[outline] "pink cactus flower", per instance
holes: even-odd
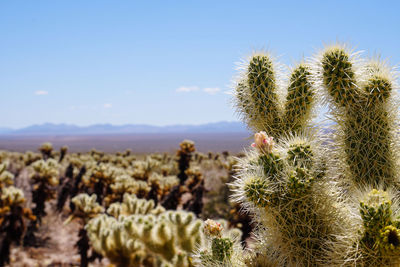
[[[221,236],[221,231],[222,233],[223,228],[221,224],[213,220],[209,219],[207,219],[204,224],[204,231],[205,235],[210,236],[215,236],[217,237]]]
[[[260,150],[260,152],[269,153],[271,152],[274,144],[273,137],[269,137],[264,131],[260,131],[259,133],[255,133],[254,137],[255,141],[251,146]]]

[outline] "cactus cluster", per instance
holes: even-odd
[[[35,222],[36,218],[30,209],[26,207],[26,201],[25,196],[22,190],[14,186],[14,176],[7,170],[7,164],[3,163],[0,163],[0,239],[0,266],[4,266],[5,264],[10,262],[10,251],[12,244],[19,245],[26,231],[26,225],[27,221]]]
[[[37,161],[32,164],[33,173],[31,175],[31,179],[33,183],[32,196],[32,201],[36,205],[33,211],[39,220],[46,215],[45,208],[45,201],[55,198],[56,191],[55,186],[59,185],[59,165],[57,161],[53,159],[48,159],[47,161],[41,160]]]
[[[400,262],[400,248],[397,196],[399,182],[398,163],[395,157],[398,151],[396,117],[398,108],[394,94],[397,87],[393,71],[387,64],[376,59],[365,60],[344,45],[334,45],[325,49],[315,57],[294,67],[286,83],[279,75],[277,65],[269,53],[255,53],[243,65],[236,86],[236,108],[249,127],[256,132],[253,147],[239,163],[240,172],[232,185],[234,189],[233,200],[241,204],[243,209],[250,213],[257,225],[251,252],[246,254],[239,263],[231,264],[228,256],[215,266],[238,266],[242,264],[249,266],[398,266]],[[318,101],[329,106],[329,111],[334,123],[329,131],[311,122],[314,106]],[[211,244],[208,250],[218,253],[218,249]]]
[[[124,202],[119,204],[113,204],[107,211],[114,216],[103,214],[89,221],[86,227],[87,232],[94,249],[106,257],[117,266],[192,266],[190,255],[202,240],[200,229],[202,223],[191,213],[180,211],[166,211],[159,207],[154,207],[154,202],[138,199],[134,196],[126,194],[124,197]]]
[[[135,243],[140,245],[141,266],[195,266],[193,254],[200,245],[206,243],[199,218],[203,217],[203,199],[209,199],[220,194],[214,194],[222,188],[213,187],[207,190],[205,180],[211,177],[222,186],[226,179],[224,175],[233,175],[233,167],[235,160],[227,153],[220,154],[211,152],[204,154],[196,151],[193,141],[183,141],[176,154],[161,154],[135,155],[128,151],[112,153],[105,153],[95,150],[84,153],[67,153],[67,148],[62,146],[58,152],[50,143],[41,146],[40,153],[0,151],[0,196],[2,196],[0,213],[1,229],[0,237],[4,251],[2,261],[7,262],[9,253],[5,250],[11,249],[11,265],[18,265],[22,254],[25,261],[37,256],[24,254],[32,247],[52,246],[64,232],[63,228],[76,229],[78,238],[74,248],[68,248],[74,253],[75,249],[80,258],[78,263],[78,257],[62,259],[65,263],[86,267],[98,260],[103,264],[111,259],[120,251],[108,251],[106,255],[100,248],[94,236],[89,235],[88,223],[98,217],[108,217],[118,221],[136,220],[142,217],[147,221],[146,225],[153,223],[150,237],[156,236],[158,230],[165,226],[166,235],[172,234],[171,238],[161,241],[159,239],[147,240],[143,234],[141,242],[137,237],[127,236],[136,239]],[[234,226],[241,227],[240,220],[235,217],[235,223],[226,223],[225,229]],[[172,203],[176,211],[166,211],[167,206]],[[140,266],[134,259],[130,266]],[[32,207],[38,219],[31,212],[27,207]],[[172,243],[174,248],[167,248],[164,252],[160,247],[170,247]],[[229,208],[229,203],[220,203],[224,207]],[[61,219],[65,224],[53,223]],[[103,227],[104,233],[112,230]],[[23,237],[23,248],[19,242]],[[131,251],[126,251],[130,255],[136,255]],[[9,231],[10,227],[19,231]],[[186,233],[179,230],[187,229]],[[193,238],[189,232],[193,231]],[[183,176],[184,182],[180,183]]]

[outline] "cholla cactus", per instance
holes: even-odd
[[[68,146],[62,146],[60,149],[59,163],[62,162],[62,161],[65,157],[67,153],[68,150]]]
[[[25,226],[26,224],[24,218],[33,221],[37,218],[32,214],[32,210],[25,208],[24,207],[25,200],[23,191],[12,186],[1,188],[0,195],[0,232],[2,239],[0,246],[0,266],[5,266],[3,265],[9,262],[10,246],[11,248],[12,243],[19,245],[23,236],[25,232]]]
[[[108,204],[118,201],[122,201],[123,195],[126,193],[133,194],[137,194],[142,195],[140,194],[146,193],[150,191],[150,188],[145,181],[138,181],[134,179],[130,176],[126,174],[125,175],[121,175],[115,178],[115,179],[111,185],[110,183],[110,188],[112,192],[112,193],[107,195],[104,201]]]
[[[390,96],[396,87],[391,71],[385,64],[375,61],[362,63],[344,47],[336,46],[324,50],[310,66],[304,63],[293,69],[289,81],[286,103],[282,102],[280,81],[277,77],[273,61],[268,54],[254,54],[245,66],[236,87],[237,106],[240,113],[251,128],[257,131],[253,148],[240,163],[241,170],[233,186],[235,191],[233,198],[254,216],[258,225],[255,235],[257,241],[253,247],[254,253],[245,258],[246,264],[253,266],[333,266],[353,265],[362,266],[398,266],[400,239],[397,218],[397,201],[395,196],[371,188],[381,188],[385,190],[398,187],[397,163],[394,158],[397,150],[397,142],[394,137],[396,130],[394,122],[396,105]],[[323,147],[317,140],[318,136],[310,126],[314,97],[319,94],[330,107],[337,125],[334,134],[334,142]]]
[[[54,187],[59,184],[59,165],[56,160],[52,159],[48,159],[47,161],[41,160],[34,162],[32,166],[34,172],[31,176],[32,182],[33,180],[32,199],[33,203],[36,205],[33,211],[40,221],[42,216],[46,215],[45,208],[45,201],[55,198],[55,193],[56,191]]]
[[[162,212],[157,216],[150,214],[145,215],[137,214],[126,216],[119,216],[118,219],[106,215],[102,215],[91,220],[86,227],[89,237],[94,249],[109,259],[110,261],[118,266],[170,266],[187,267],[192,266],[190,255],[201,241],[202,237],[200,231],[201,221],[197,220],[193,214],[184,212],[174,211]]]
[[[255,215],[259,224],[256,233],[257,238],[262,245],[257,248],[257,256],[248,263],[256,266],[261,262],[279,266],[306,266],[327,265],[335,253],[344,252],[338,247],[332,246],[339,236],[342,239],[348,223],[344,217],[342,203],[337,201],[336,188],[331,185],[321,173],[320,151],[321,149],[317,142],[313,140],[311,135],[296,136],[280,140],[279,144],[274,145],[271,139],[262,132],[255,135],[255,150],[251,151],[246,158],[241,161],[241,171],[234,185],[235,190],[234,199]]]
[[[33,213],[37,218],[37,222],[31,222],[28,227],[27,232],[24,238],[24,246],[36,246],[38,242],[37,238],[34,233],[38,230],[38,223],[42,223],[41,222],[42,217],[46,215],[45,208],[45,203],[49,200],[55,198],[56,189],[55,186],[59,184],[59,166],[57,162],[53,159],[49,159],[46,161],[42,160],[35,161],[32,165],[33,172],[30,177],[33,183],[32,186],[32,202],[36,205],[33,209]]]
[[[352,244],[348,244],[351,257],[349,261],[358,266],[398,266],[400,263],[400,231],[399,208],[394,193],[375,189],[364,189],[358,192],[360,201],[358,217],[353,219],[359,226],[355,240]]]
[[[71,199],[71,201],[74,205],[74,209],[71,216],[66,220],[65,225],[75,218],[79,218],[81,221],[81,228],[78,234],[79,238],[76,244],[79,253],[81,258],[80,265],[82,267],[87,267],[89,263],[94,257],[88,257],[88,251],[90,247],[86,229],[84,227],[87,222],[101,213],[104,212],[104,208],[96,202],[96,195],[90,196],[86,194],[80,194]]]
[[[11,173],[7,171],[7,164],[4,163],[0,163],[0,189],[7,186],[12,185],[14,182],[14,175]]]
[[[46,160],[51,157],[51,154],[53,150],[53,146],[50,142],[46,142],[44,143],[40,146],[39,150],[42,154],[43,159]]]
[[[310,67],[303,63],[296,66],[292,71],[287,88],[286,102],[284,102],[280,92],[282,91],[282,81],[278,76],[280,74],[273,58],[267,53],[254,53],[240,68],[241,72],[237,81],[236,86],[237,109],[244,121],[247,122],[249,127],[255,131],[265,131],[271,136],[277,138],[289,132],[296,132],[304,128],[311,115],[311,108],[314,101],[314,92],[309,78],[310,74]]]
[[[202,176],[200,172],[196,170],[190,168],[190,162],[192,158],[192,154],[195,150],[194,142],[189,140],[184,140],[180,145],[180,150],[177,151],[177,160],[178,164],[179,172],[177,176],[180,182],[180,184],[173,187],[168,195],[165,196],[161,204],[167,209],[177,209],[182,195],[185,192],[191,189],[194,189],[195,185],[202,182]],[[199,210],[199,205],[196,204],[197,207],[192,210],[194,211]],[[201,189],[199,199],[201,199],[202,195],[203,189]],[[188,180],[189,176],[192,178]]]
[[[177,151],[178,162],[179,170],[178,178],[179,178],[181,184],[183,184],[186,180],[188,178],[186,172],[190,165],[190,161],[192,157],[192,154],[195,150],[195,145],[193,141],[188,140],[184,140],[180,145],[180,150]]]
[[[365,185],[390,187],[397,185],[399,176],[397,163],[395,159],[398,149],[398,143],[395,137],[397,128],[395,121],[397,113],[397,107],[392,96],[397,88],[394,77],[393,70],[386,64],[377,60],[367,61],[361,60],[358,53],[354,53],[344,46],[336,45],[323,50],[316,58],[315,71],[316,86],[323,89],[321,93],[325,102],[330,104],[332,115],[337,125],[334,133],[335,149],[339,163],[340,172],[345,174],[346,182],[351,183],[357,187]]]
[[[124,216],[132,215],[136,215],[143,214],[141,215],[149,214],[158,215],[166,210],[161,206],[156,207],[153,200],[148,201],[144,199],[137,198],[136,195],[132,194],[125,193],[123,197],[123,201],[120,203],[115,203],[111,204],[109,208],[107,209],[107,213],[117,218],[121,215],[126,215]]]
[[[74,204],[74,208],[72,216],[69,220],[73,219],[74,217],[77,218],[81,218],[84,222],[84,224],[86,224],[88,220],[89,220],[95,217],[100,213],[104,212],[104,208],[97,203],[96,199],[96,195],[92,195],[90,196],[86,194],[80,194],[71,199],[71,202]]]
[[[242,233],[237,229],[227,230],[227,222],[223,220],[217,221],[208,219],[204,222],[203,229],[205,236],[205,244],[197,250],[195,257],[195,261],[196,266],[212,267],[213,266],[239,267],[246,266],[242,248],[240,244],[240,237]]]
[[[89,189],[91,191],[96,194],[98,203],[102,204],[105,196],[111,191],[110,186],[115,180],[118,176],[124,174],[119,169],[109,164],[101,163],[100,165],[96,166],[88,173],[86,178],[84,182]]]

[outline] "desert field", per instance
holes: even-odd
[[[1,224],[5,228],[1,235],[1,266],[29,267],[34,266],[162,266],[178,266],[176,256],[170,258],[165,256],[166,250],[154,249],[152,244],[153,240],[137,236],[129,236],[131,232],[123,232],[119,238],[134,240],[141,249],[123,252],[103,246],[101,240],[108,237],[110,243],[115,242],[114,237],[103,234],[115,231],[115,226],[103,226],[102,233],[90,230],[97,217],[113,221],[115,225],[122,220],[134,220],[140,218],[159,231],[161,222],[166,223],[167,231],[180,231],[186,227],[193,231],[200,220],[217,219],[228,229],[233,229],[240,232],[242,240],[248,238],[251,230],[250,219],[245,215],[239,215],[239,207],[229,201],[230,190],[227,184],[233,181],[237,159],[243,155],[226,150],[234,148],[233,142],[238,136],[213,136],[196,136],[199,143],[189,141],[179,142],[177,136],[165,136],[156,140],[156,136],[127,137],[122,138],[106,136],[79,138],[46,138],[56,144],[45,143],[35,148],[35,142],[42,142],[41,138],[3,139],[1,144],[0,159],[0,186],[2,193],[0,204]],[[179,255],[185,255],[184,260],[190,262],[195,247],[189,248],[173,241],[175,248]],[[97,146],[109,151],[114,151],[130,143],[139,153],[127,149],[116,152],[106,152],[94,149],[86,152],[77,152]],[[189,225],[174,227],[181,215],[188,220]],[[203,150],[210,152],[202,153],[197,150],[198,143]],[[115,253],[125,260],[121,262],[114,257]],[[193,236],[201,237],[201,232],[193,232]],[[171,217],[165,222],[161,217],[167,215]],[[162,153],[148,153],[152,151],[171,151]],[[14,152],[28,149],[32,151],[26,152]],[[69,146],[57,147],[67,142]],[[223,153],[211,152],[224,149]],[[174,141],[179,144],[173,150]],[[170,240],[158,240],[167,244]],[[153,217],[156,221],[147,221]]]
[[[109,153],[113,153],[130,149],[136,154],[157,153],[167,152],[169,153],[174,152],[181,141],[185,139],[193,140],[196,144],[196,150],[205,153],[209,151],[214,152],[218,152],[229,151],[233,153],[238,153],[251,143],[250,137],[250,133],[233,133],[229,132],[225,133],[203,133],[199,134],[189,133],[146,134],[114,135],[85,135],[31,136],[14,136],[0,135],[0,150],[4,150],[20,152],[24,152],[29,150],[33,151],[37,150],[38,146],[45,142],[51,142],[55,148],[59,149],[62,146],[67,145],[70,152],[87,152],[94,148]]]

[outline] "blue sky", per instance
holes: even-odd
[[[40,1],[4,1],[0,2],[0,127],[19,127],[47,122],[86,125],[99,123],[128,124],[144,123],[158,125],[181,124],[195,124],[225,120],[238,120],[230,103],[231,96],[225,93],[235,72],[235,63],[255,49],[267,48],[280,57],[284,64],[290,64],[304,57],[309,57],[325,44],[337,41],[347,42],[368,54],[379,53],[393,64],[400,63],[400,1],[306,1],[209,1]]]

